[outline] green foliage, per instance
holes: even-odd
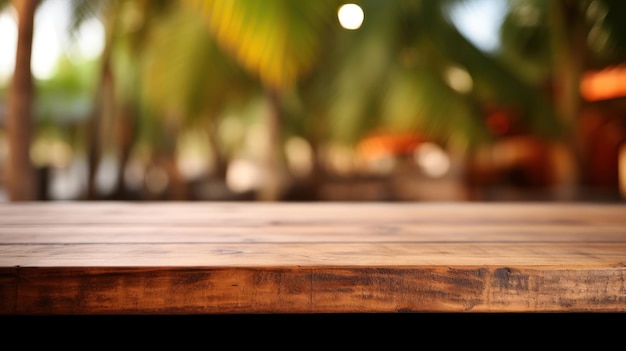
[[[553,69],[546,1],[522,0],[511,3],[502,30],[502,48],[497,53],[485,53],[468,41],[448,19],[447,12],[452,4],[472,1],[368,0],[358,1],[366,13],[364,25],[356,31],[343,30],[337,23],[337,10],[341,2],[333,0],[279,0],[257,1],[186,0],[181,2],[157,0],[73,0],[74,28],[91,16],[99,16],[107,28],[107,43],[104,55],[111,60],[117,101],[140,107],[141,133],[152,136],[157,144],[159,135],[178,132],[171,127],[204,126],[216,132],[226,111],[241,111],[256,103],[263,89],[280,92],[283,134],[298,134],[314,142],[336,141],[353,144],[373,130],[410,131],[441,142],[454,139],[467,146],[492,141],[485,122],[485,105],[512,108],[519,112],[520,123],[531,132],[546,137],[560,136],[565,128],[556,116],[553,101],[543,88]],[[615,0],[580,1],[581,13],[589,13],[588,29],[598,27],[610,34],[605,44],[590,51],[593,64],[601,65],[622,60],[626,51],[626,33],[620,24],[619,11],[625,10],[623,1]],[[74,76],[60,74],[55,83],[58,89],[73,93],[92,84],[80,80],[83,75],[79,72]],[[449,75],[452,68],[466,75],[468,89],[454,86]]]
[[[203,21],[186,7],[176,7],[154,25],[148,37],[142,69],[144,70],[143,95],[145,103],[173,117],[180,119],[181,124],[194,123],[196,119],[208,116],[214,116],[232,100],[237,99],[242,100],[252,92],[256,84],[229,57],[225,56],[207,31]]]
[[[335,16],[338,2],[331,0],[305,0],[301,1],[281,0],[256,1],[236,0],[228,1],[212,0],[186,0],[185,3],[191,5],[193,9],[201,13],[211,34],[223,49],[233,55],[238,62],[253,74],[259,77],[263,84],[273,89],[280,90],[291,87],[306,73],[311,70],[319,54],[319,48],[325,38],[320,35]]]

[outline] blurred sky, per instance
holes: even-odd
[[[100,23],[94,20],[86,23],[82,28],[74,45],[67,34],[67,28],[69,17],[68,8],[69,0],[46,0],[42,4],[36,16],[36,21],[33,48],[32,70],[36,78],[43,79],[49,77],[53,72],[56,60],[63,52],[88,58],[92,58],[98,55],[102,48],[103,29]],[[498,46],[498,31],[506,5],[506,0],[471,0],[452,10],[451,17],[459,29],[476,45],[481,49],[487,51],[494,51]],[[10,78],[14,66],[17,31],[13,18],[14,14],[5,10],[0,16],[0,85]]]
[[[34,75],[38,78],[45,79],[53,73],[56,61],[63,52],[80,57],[89,58],[95,57],[102,51],[102,39],[104,34],[102,26],[97,20],[90,20],[83,25],[75,41],[71,40],[67,31],[69,20],[69,0],[44,0],[41,5],[36,15],[35,30],[33,41],[32,67]],[[5,10],[0,16],[0,83],[7,80],[11,75],[14,68],[17,33],[13,12]]]
[[[463,34],[467,36],[476,46],[485,51],[494,51],[499,45],[499,38],[498,31],[506,10],[506,0],[475,0],[466,2],[452,10],[451,17],[455,24]]]

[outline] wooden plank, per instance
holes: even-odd
[[[55,224],[43,225],[5,225],[0,228],[0,237],[3,244],[89,243],[215,243],[240,242],[244,243],[265,242],[293,242],[296,232],[298,242],[308,243],[329,242],[486,242],[624,242],[624,225],[592,225],[588,226],[568,225],[465,225],[431,224],[425,225],[410,223],[374,224],[361,222],[356,224],[291,224],[287,225],[263,224],[256,226],[240,226],[236,223],[230,226],[205,224],[192,226],[161,224],[111,225],[90,224],[86,225]]]
[[[473,204],[469,207],[456,205],[406,204],[327,204],[320,207],[313,204],[258,204],[246,212],[247,206],[237,203],[216,204],[172,205],[142,204],[138,207],[127,204],[94,204],[86,205],[61,203],[57,205],[16,205],[0,209],[0,237],[3,243],[18,243],[26,238],[29,243],[64,242],[274,242],[291,241],[296,235],[299,242],[327,242],[350,241],[361,242],[398,241],[424,242],[435,241],[505,242],[512,241],[567,241],[608,242],[623,241],[626,218],[623,206],[591,205],[561,205],[557,206],[506,204],[491,205]]]
[[[626,208],[623,204],[434,203],[95,203],[21,203],[0,205],[0,314],[160,314],[279,313],[584,311],[605,312],[626,311]]]
[[[476,225],[533,225],[544,224],[557,226],[562,225],[626,225],[624,205],[617,204],[591,204],[569,203],[557,204],[535,203],[324,203],[322,207],[317,203],[119,203],[112,202],[98,203],[62,203],[0,204],[0,222],[4,225],[43,225],[68,223],[74,225],[144,224],[148,223],[191,226],[201,224],[230,226],[236,223],[241,226],[256,226],[262,224],[313,224],[317,223],[354,225],[361,221],[386,224],[395,223]]]
[[[69,315],[130,314],[301,313],[332,313],[463,312],[604,312],[625,311],[624,270],[598,269],[572,268],[548,269],[533,267],[505,268],[473,267],[426,267],[357,268],[352,267],[214,268],[189,267],[177,268],[48,268],[23,268],[19,270],[19,291],[14,311],[24,315],[57,314]]]
[[[617,267],[626,265],[626,243],[493,243],[450,242],[414,243],[409,242],[393,243],[348,243],[344,242],[320,243],[281,242],[277,243],[165,243],[161,244],[133,243],[110,244],[106,243],[88,244],[57,244],[33,245],[13,244],[1,246],[0,267],[91,267],[114,266],[120,267],[197,266],[220,267],[331,266],[383,267],[398,266],[441,266],[460,265],[471,266],[486,265],[509,266],[562,266]]]

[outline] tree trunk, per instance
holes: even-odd
[[[267,98],[269,111],[266,117],[267,139],[267,147],[264,160],[263,169],[264,173],[263,182],[258,194],[257,199],[261,201],[280,201],[283,193],[286,178],[285,175],[285,167],[282,150],[281,119],[282,110],[280,104],[280,97],[277,91],[269,89],[267,93]]]
[[[87,124],[87,148],[88,156],[87,192],[86,196],[87,200],[97,200],[98,196],[96,184],[96,177],[99,165],[102,159],[103,147],[103,141],[107,138],[105,125],[105,121],[112,119],[114,115],[112,111],[115,103],[113,97],[113,76],[111,70],[110,55],[107,49],[102,57],[103,64],[100,76],[100,82],[95,96],[94,97],[95,104],[92,115]]]
[[[104,15],[105,32],[105,39],[103,52],[100,56],[101,62],[100,72],[98,85],[93,99],[95,102],[92,115],[87,124],[87,152],[88,162],[87,191],[86,196],[87,200],[96,200],[100,197],[97,192],[96,179],[98,168],[103,156],[104,142],[110,138],[111,131],[109,127],[111,122],[114,118],[116,105],[114,88],[115,86],[114,77],[112,69],[112,53],[113,37],[117,20],[118,4],[113,4]]]
[[[127,102],[118,107],[116,114],[118,118],[114,127],[113,136],[117,150],[119,165],[118,172],[116,176],[116,186],[112,196],[115,200],[125,201],[129,200],[129,195],[125,180],[125,171],[129,163],[136,136],[137,107],[132,103]]]
[[[581,188],[584,184],[585,170],[585,163],[584,146],[581,141],[579,130],[579,123],[581,100],[579,89],[581,77],[586,63],[586,34],[584,26],[584,21],[579,12],[580,3],[577,1],[561,0],[551,2],[550,15],[551,23],[553,63],[555,94],[555,106],[567,129],[562,145],[565,168],[561,173],[561,177],[558,181],[562,191],[561,196],[566,200],[572,200],[580,196]]]
[[[210,150],[213,161],[214,162],[212,176],[216,180],[222,182],[225,184],[227,175],[229,159],[223,154],[221,145],[219,141],[219,133],[217,124],[218,124],[215,118],[209,118],[209,123],[207,124],[207,128]]]
[[[30,149],[32,136],[34,87],[31,69],[31,59],[34,24],[34,16],[40,0],[14,0],[13,5],[17,11],[18,23],[18,39],[15,66],[8,105],[7,128],[9,150],[7,168],[7,188],[10,201],[32,201],[37,200],[37,184],[35,170],[30,159]]]

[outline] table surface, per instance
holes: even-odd
[[[626,205],[619,203],[339,203],[205,202],[127,203],[105,202],[9,203],[0,205],[0,315],[189,314],[431,312],[626,312]]]

